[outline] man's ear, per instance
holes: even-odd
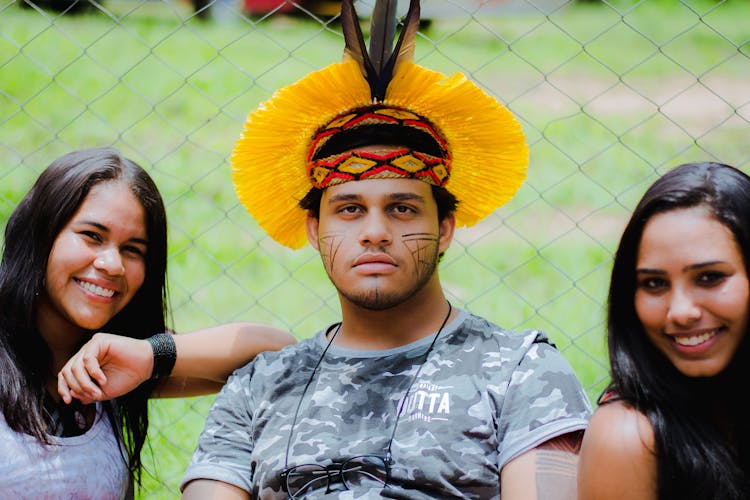
[[[308,213],[306,220],[306,231],[309,242],[314,249],[319,251],[318,232],[319,219],[315,217]]]
[[[455,216],[451,214],[440,221],[439,226],[439,245],[438,249],[439,253],[445,252],[451,244],[455,228]]]

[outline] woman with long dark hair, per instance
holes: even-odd
[[[216,391],[232,370],[248,361],[260,351],[280,348],[294,340],[289,333],[264,325],[236,323],[180,335],[169,334],[166,276],[167,256],[167,227],[165,208],[155,184],[144,169],[112,149],[98,148],[74,151],[57,159],[42,173],[7,221],[0,276],[0,489],[5,497],[121,498],[140,477],[142,448],[148,431],[147,400],[157,389],[161,395],[194,395]]]
[[[604,392],[584,438],[578,478],[580,499],[696,499],[737,500],[750,498],[750,449],[743,391],[750,371],[747,336],[750,301],[747,266],[750,261],[750,178],[738,169],[723,164],[707,162],[683,164],[663,175],[646,191],[624,230],[613,264],[608,305],[608,344],[612,382]]]

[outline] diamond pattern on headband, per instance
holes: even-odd
[[[400,148],[384,153],[356,150],[314,161],[310,166],[310,175],[311,181],[315,187],[321,188],[354,180],[358,180],[382,178],[411,178],[421,180],[430,184],[441,186],[448,180],[449,171],[442,158],[436,157],[404,148]]]
[[[412,178],[440,186],[444,186],[450,175],[450,166],[451,156],[446,145],[446,141],[427,120],[412,112],[402,108],[380,104],[376,104],[351,111],[335,117],[317,131],[311,142],[311,146],[308,156],[308,175],[313,186],[319,188],[324,188],[332,184],[369,178]],[[387,153],[375,153],[371,151],[353,150],[319,159],[313,159],[329,140],[341,133],[350,131],[364,126],[393,127],[393,131],[415,129],[426,134],[443,153],[442,158],[408,148],[399,148]]]

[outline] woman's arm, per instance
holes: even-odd
[[[188,333],[173,335],[177,354],[175,364],[170,376],[159,381],[153,396],[158,397],[181,397],[212,393],[218,390],[233,370],[247,363],[262,351],[275,350],[296,342],[295,338],[288,332],[269,325],[254,323],[230,323]],[[58,375],[58,391],[66,404],[75,398],[87,403],[97,400],[107,400],[126,394],[151,377],[154,364],[154,351],[149,341],[98,332],[67,362]]]
[[[580,454],[578,477],[578,500],[657,500],[657,464],[654,452],[654,442],[653,431],[649,421],[644,415],[619,400],[599,406],[595,412],[585,433]]]

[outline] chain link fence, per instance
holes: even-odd
[[[750,169],[750,23],[750,1],[705,1],[422,0],[423,20],[415,57],[420,64],[447,73],[462,72],[507,105],[522,122],[532,154],[528,178],[516,197],[476,227],[460,229],[439,268],[450,302],[509,328],[544,328],[574,366],[593,401],[608,379],[603,314],[612,254],[628,214],[649,183],[666,170],[686,161],[715,160]],[[77,0],[0,0],[0,217],[3,223],[41,170],[57,156],[76,148],[111,144],[145,167],[154,177],[167,203],[170,228],[169,283],[175,329],[185,332],[228,320],[268,321],[306,338],[339,315],[338,300],[313,249],[291,252],[267,238],[237,201],[231,184],[228,157],[247,113],[276,89],[341,58],[343,42],[336,16],[339,2],[319,0],[192,0]],[[141,498],[173,498],[213,397],[155,402],[152,408],[151,446]],[[359,0],[355,4],[366,19],[373,0]]]

